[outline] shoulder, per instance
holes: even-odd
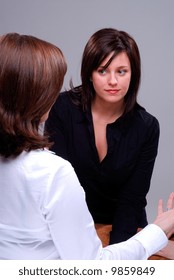
[[[144,141],[152,142],[157,144],[159,140],[160,132],[160,127],[159,122],[155,116],[154,116],[150,113],[146,111],[143,107],[139,106],[135,109],[132,125],[134,127],[133,131],[137,133],[138,137],[139,137]]]
[[[26,181],[29,188],[29,192],[35,197],[41,195],[42,210],[44,214],[48,213],[57,205],[57,201],[64,203],[66,199],[70,200],[76,195],[80,196],[84,196],[84,191],[80,184],[75,172],[71,164],[66,160],[56,155],[52,151],[46,150],[40,150],[32,151],[28,153],[24,153],[23,158],[23,165],[25,176]]]
[[[60,104],[68,106],[73,107],[77,109],[78,108],[82,109],[82,88],[81,86],[77,86],[71,89],[66,91],[62,91],[59,95],[55,103],[55,106],[60,106]]]
[[[152,129],[154,128],[159,129],[159,122],[157,118],[155,116],[148,112],[142,107],[138,105],[136,109],[135,108],[134,116],[137,122],[138,123],[144,128],[149,128],[147,129],[152,128]]]
[[[79,110],[75,103],[73,102],[73,98],[74,94],[70,89],[69,91],[65,91],[60,93],[56,101],[51,110],[51,113],[59,115],[63,116],[62,115],[66,116],[68,114],[73,111],[74,114],[74,112]]]
[[[62,123],[67,127],[69,126],[69,122],[78,122],[84,119],[84,112],[80,106],[79,107],[78,102],[76,102],[78,98],[76,99],[73,97],[76,95],[78,96],[78,92],[77,92],[71,90],[67,91],[61,92],[55,103],[52,108],[49,114],[49,117],[46,123],[46,124],[48,128],[48,124],[59,121],[59,124]]]
[[[72,171],[73,169],[70,163],[66,160],[56,155],[52,152],[46,149],[42,150],[43,149],[37,149],[39,150],[32,151],[28,153],[24,153],[22,160],[24,166],[26,171],[29,173],[27,174],[32,174],[36,177],[36,174],[40,174],[42,177],[47,176],[47,177],[52,176],[54,176],[55,173],[59,173],[61,175],[65,175]]]
[[[50,127],[55,126],[59,119],[60,122],[66,123],[69,118],[70,115],[73,108],[73,105],[70,98],[70,93],[69,91],[65,91],[60,93],[56,101],[52,107],[49,113],[49,116],[47,120],[45,125],[47,129],[50,129]]]
[[[54,105],[54,107],[58,106],[60,107],[62,105],[70,105],[72,104],[70,96],[71,96],[71,91],[64,91],[60,93]]]

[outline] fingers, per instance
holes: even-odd
[[[161,198],[158,203],[158,215],[162,214],[164,212],[163,209],[163,201]]]
[[[171,210],[172,208],[173,210],[174,204],[174,192],[172,192],[169,196],[167,203],[166,207],[167,205],[167,211]],[[162,214],[164,212],[163,205],[163,201],[161,198],[158,203],[158,215]]]
[[[167,211],[173,209],[174,199],[174,192],[172,192],[169,197],[168,201],[167,202]]]
[[[169,197],[166,205],[168,209],[168,211],[166,211],[166,207],[164,211],[163,206],[163,200],[161,199],[159,200],[158,205],[158,214],[156,219],[154,223],[155,224],[159,226],[165,233],[168,238],[173,234],[174,234],[174,192],[172,193],[171,193]]]

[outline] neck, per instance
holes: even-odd
[[[125,106],[124,107],[124,102],[122,99],[120,102],[114,103],[107,103],[102,100],[99,100],[95,98],[92,104],[92,109],[91,107],[92,113],[92,115],[99,119],[101,122],[104,121],[107,123],[113,122],[117,119],[123,114]]]

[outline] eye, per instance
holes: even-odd
[[[122,76],[126,74],[125,73],[128,71],[125,69],[119,69],[118,73]]]
[[[100,73],[102,75],[106,74],[106,69],[104,68],[100,68],[99,70],[98,68],[98,73]]]

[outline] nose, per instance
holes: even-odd
[[[116,85],[118,83],[117,78],[115,73],[110,73],[108,80],[108,84],[112,85]]]

